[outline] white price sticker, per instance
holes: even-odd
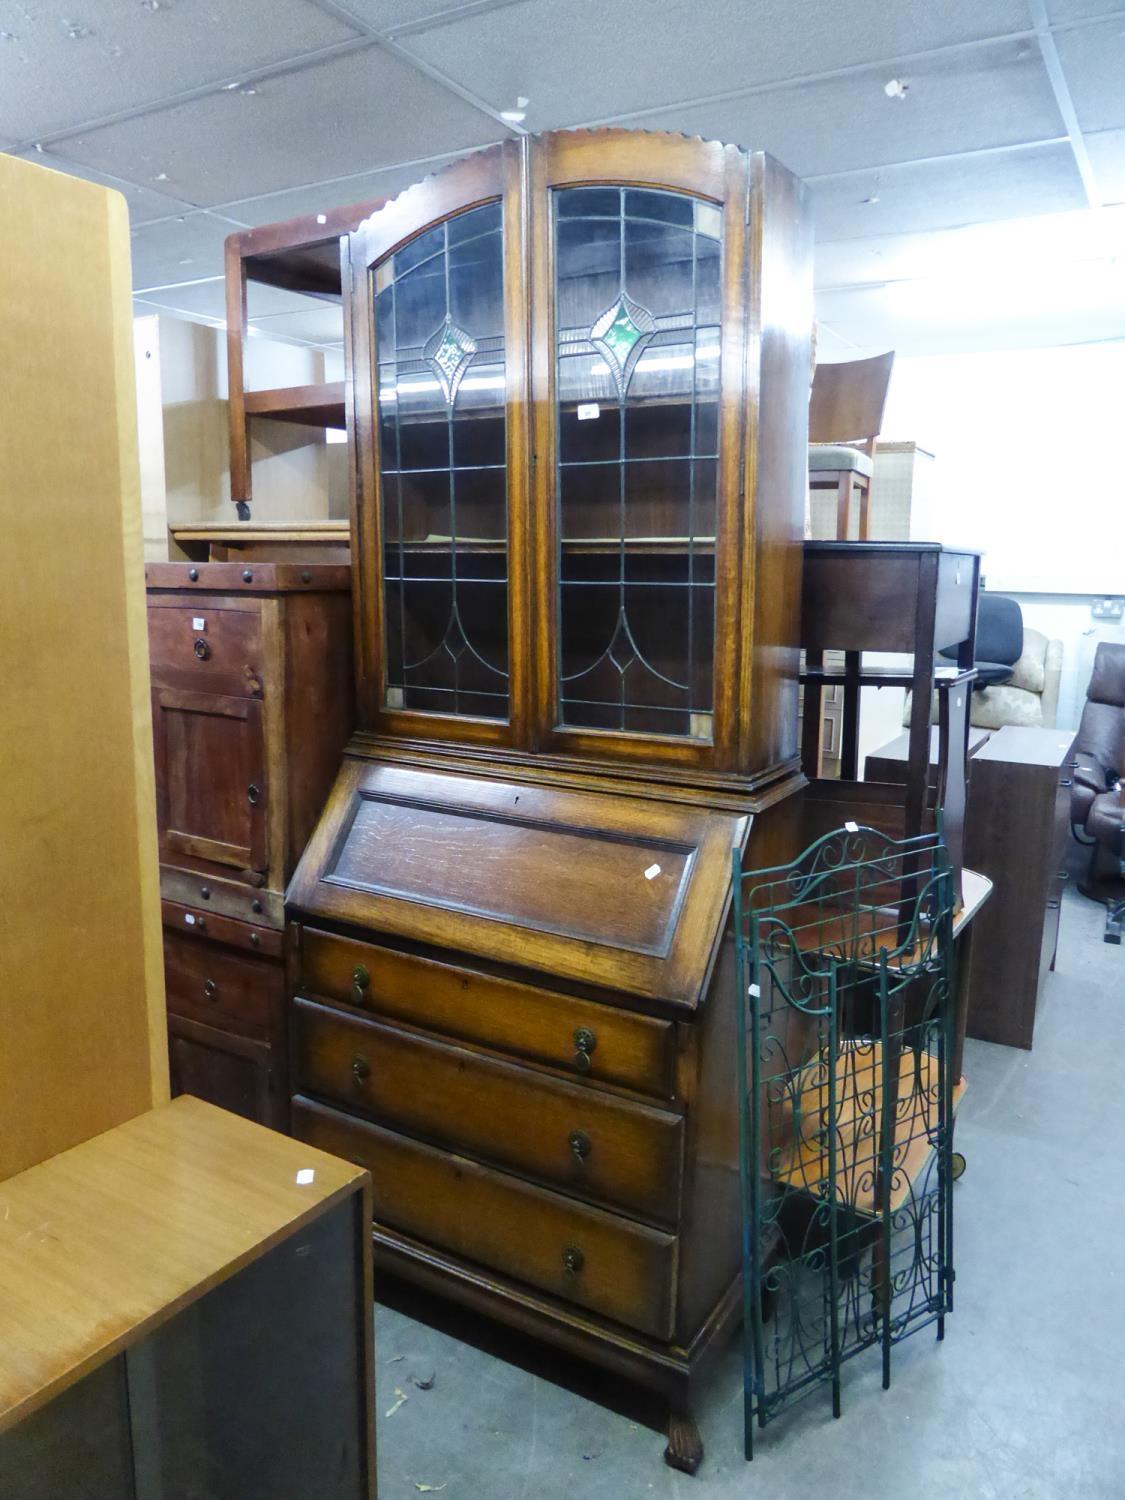
[[[577,421],[584,421],[597,419],[600,415],[600,407],[598,403],[584,403],[577,406]]]
[[[644,877],[650,881],[657,877],[661,872],[661,868],[659,864],[654,863],[647,868],[644,872]]]
[[[853,834],[858,832],[859,828],[857,823],[853,821],[847,821],[844,826],[846,831]]]
[[[193,617],[192,622],[192,629],[195,631],[202,631],[206,629],[206,622],[204,617]]]

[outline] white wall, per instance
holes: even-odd
[[[1026,625],[1063,641],[1064,655],[1058,720],[1061,728],[1077,724],[1098,639],[1125,640],[1122,626],[1092,620],[1090,609],[1095,596],[1125,597],[1125,469],[1117,453],[1125,415],[1125,341],[1041,349],[907,358],[896,361],[883,426],[885,439],[913,439],[935,454],[935,483],[913,508],[912,537],[980,548],[986,586],[1020,599]]]
[[[920,506],[913,517],[916,537],[977,546],[985,553],[983,568],[989,587],[1009,592],[1108,593],[1125,590],[1125,473],[1117,453],[1125,404],[1125,341],[1054,348],[899,359],[894,369],[882,434],[886,440],[912,438],[934,453],[936,482],[930,515]]]
[[[146,555],[153,558],[169,556],[168,526],[198,524],[231,524],[235,518],[230,501],[226,347],[224,330],[167,314],[135,318],[139,430],[145,483]],[[345,449],[327,445],[325,430],[257,419],[251,429],[255,521],[288,521],[344,516],[348,513],[348,474]],[[319,350],[254,336],[246,345],[246,388],[264,389],[317,383],[324,378],[324,358]]]

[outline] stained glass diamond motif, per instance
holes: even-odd
[[[645,308],[622,293],[615,304],[605,311],[593,325],[590,335],[591,342],[604,358],[623,397],[636,364],[656,329],[655,319]]]
[[[447,316],[444,323],[429,339],[423,349],[424,358],[438,379],[447,404],[453,407],[460,383],[477,349],[476,341]]]

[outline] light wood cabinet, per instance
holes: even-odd
[[[376,1500],[371,1315],[370,1185],[366,1172],[193,1099],[175,1099],[5,1182],[0,1238],[0,1491],[5,1500],[184,1500]]]

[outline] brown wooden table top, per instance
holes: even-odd
[[[315,1218],[362,1185],[364,1170],[188,1096],[182,1096],[0,1183],[0,1431],[22,1419],[262,1254],[304,1222]]]

